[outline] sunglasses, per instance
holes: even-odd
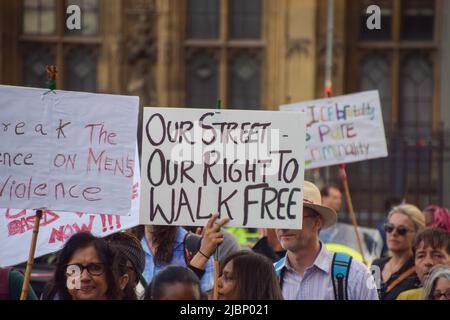
[[[86,269],[90,275],[94,276],[98,276],[102,275],[105,271],[105,268],[103,263],[91,263],[85,266],[81,264],[68,264],[66,267],[66,274],[70,276],[74,274],[74,272],[81,275],[84,271]]]
[[[432,293],[432,296],[434,300],[440,300],[442,296],[443,297],[444,297],[448,300],[450,300],[450,289],[449,289],[444,292],[441,292],[437,290]]]
[[[391,233],[395,230],[397,230],[397,233],[402,236],[406,235],[408,232],[412,232],[414,231],[405,226],[401,225],[397,226],[391,223],[387,223],[384,225],[384,229],[387,233]]]

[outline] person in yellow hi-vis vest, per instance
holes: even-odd
[[[228,227],[225,229],[229,232],[234,235],[238,242],[241,246],[246,246],[251,247],[257,242],[259,238],[259,234],[256,229],[245,228],[239,227]],[[252,231],[255,230],[254,232]]]
[[[328,250],[334,252],[342,252],[347,254],[353,257],[353,259],[355,259],[361,262],[363,262],[363,259],[361,254],[355,250],[347,246],[341,244],[333,243],[326,243],[325,245]]]

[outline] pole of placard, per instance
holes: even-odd
[[[36,212],[33,230],[32,239],[30,247],[29,255],[26,268],[24,280],[21,293],[20,300],[26,300],[28,296],[29,289],[34,260],[39,230],[40,226],[40,222],[43,214],[43,209],[37,209]],[[46,84],[49,92],[53,92],[56,88],[56,81],[57,71],[56,66],[52,65],[46,65],[46,72],[47,80]]]
[[[26,268],[24,280],[21,293],[20,300],[26,300],[28,296],[29,288],[35,253],[41,218],[42,218],[43,210],[39,209],[36,212],[32,237],[28,260]]]
[[[214,283],[213,300],[218,300],[218,288],[219,270],[220,266],[219,261],[219,247],[221,246],[218,246],[215,251],[214,254]]]
[[[214,283],[213,296],[213,300],[218,300],[218,295],[219,297],[218,290],[218,283],[220,267],[219,258],[219,252],[220,244],[216,249],[214,253]],[[222,100],[218,99],[216,105],[216,109],[220,110],[221,108],[221,101]]]
[[[362,246],[362,243],[359,235],[357,222],[356,217],[353,206],[349,188],[347,179],[346,170],[346,165],[344,164],[340,164],[339,167],[339,174],[344,187],[345,195],[349,211],[357,241],[359,250],[361,254],[363,261],[364,265],[366,262]]]
[[[333,46],[334,40],[333,42],[334,28],[334,0],[328,0],[327,22],[326,45],[325,69],[325,76],[324,80],[325,96],[330,97],[332,93],[332,82],[333,60]]]
[[[326,50],[325,73],[325,78],[324,89],[325,97],[331,97],[333,90],[332,74],[333,62],[333,46],[334,24],[334,0],[328,0],[327,25]],[[358,245],[364,264],[365,263],[364,252],[363,254],[362,243],[358,231],[358,227],[354,210],[348,185],[346,172],[346,168],[345,164],[339,164],[339,171],[340,177],[344,187],[346,200],[348,206]],[[328,182],[328,166],[326,169],[326,178]]]
[[[325,93],[325,97],[331,97],[332,93],[332,80],[333,62],[334,30],[334,0],[328,0],[327,11],[327,20],[326,43],[325,71],[324,83]],[[330,168],[326,166],[324,170],[325,176],[325,181],[328,185],[330,178]]]

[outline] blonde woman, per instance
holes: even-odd
[[[422,212],[416,206],[409,204],[402,204],[392,208],[388,216],[388,222],[383,226],[386,233],[387,245],[390,253],[389,257],[376,260],[372,263],[380,268],[382,278],[381,280],[380,299],[385,300],[394,300],[402,292],[406,290],[414,289],[420,286],[420,282],[415,272],[413,253],[413,242],[415,235],[425,227],[425,218]]]
[[[424,287],[423,296],[423,300],[450,300],[450,266],[444,265],[436,265],[431,271],[430,277],[426,282]]]

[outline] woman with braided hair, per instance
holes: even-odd
[[[137,298],[142,298],[147,284],[142,276],[145,265],[145,254],[138,238],[133,234],[125,232],[119,232],[111,235],[106,238],[111,247],[113,247],[122,257],[124,259],[123,264],[125,264],[125,270],[129,278],[128,283],[124,290],[125,295],[124,300],[134,300]]]

